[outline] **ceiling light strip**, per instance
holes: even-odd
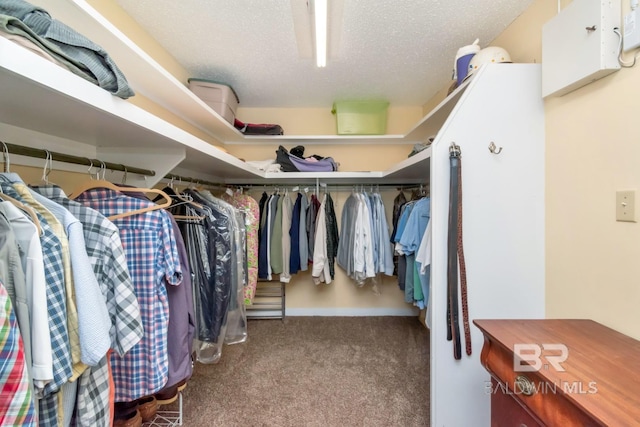
[[[326,67],[327,51],[327,39],[328,15],[327,8],[328,10],[327,0],[315,0],[314,3],[315,29],[316,55],[316,63],[318,67]]]

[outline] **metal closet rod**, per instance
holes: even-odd
[[[322,183],[317,184],[323,188],[325,183],[327,188],[336,188],[362,187],[360,186],[369,187],[395,187],[399,190],[406,190],[417,189],[421,187],[428,187],[430,184],[421,184],[417,183],[407,184],[379,183],[330,183],[322,182]],[[317,183],[279,183],[257,184],[222,184],[231,187],[258,188],[270,187],[275,188],[283,188],[299,186],[300,187],[315,187]]]
[[[164,176],[165,179],[176,180],[180,181],[187,184],[193,183],[194,184],[199,184],[211,187],[222,187],[226,188],[228,185],[221,183],[216,183],[209,181],[199,179],[195,179],[190,177],[181,176],[173,174],[168,174]]]
[[[99,169],[103,164],[106,169],[148,176],[155,176],[155,171],[108,162],[106,162],[96,159],[92,159],[54,152],[52,151],[21,146],[4,142],[0,142],[0,150],[3,150],[3,146],[6,146],[9,154],[19,155],[36,158],[47,159],[49,155],[53,161],[89,166],[93,166]]]

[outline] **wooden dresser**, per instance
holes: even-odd
[[[486,392],[491,394],[491,426],[513,426],[517,427],[550,426],[640,426],[640,342],[595,322],[590,320],[474,320],[474,324],[483,332],[485,340],[481,355],[481,362],[491,375],[491,383],[486,384]]]

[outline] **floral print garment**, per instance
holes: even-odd
[[[255,294],[258,276],[258,234],[260,215],[258,202],[252,197],[246,194],[234,192],[232,197],[228,193],[224,193],[221,198],[245,213],[246,222],[247,254],[248,282],[244,292],[244,299],[245,305],[251,305]]]

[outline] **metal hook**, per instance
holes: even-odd
[[[493,154],[500,154],[502,150],[502,147],[497,147],[495,143],[492,141],[491,141],[488,147],[489,151]]]
[[[10,170],[10,163],[9,152],[8,147],[5,142],[1,141],[0,142],[1,142],[3,146],[4,166],[4,172],[9,174]]]
[[[126,166],[124,165],[120,165],[123,167],[124,171],[122,182],[123,185],[127,184],[126,183],[127,177],[128,172]]]

